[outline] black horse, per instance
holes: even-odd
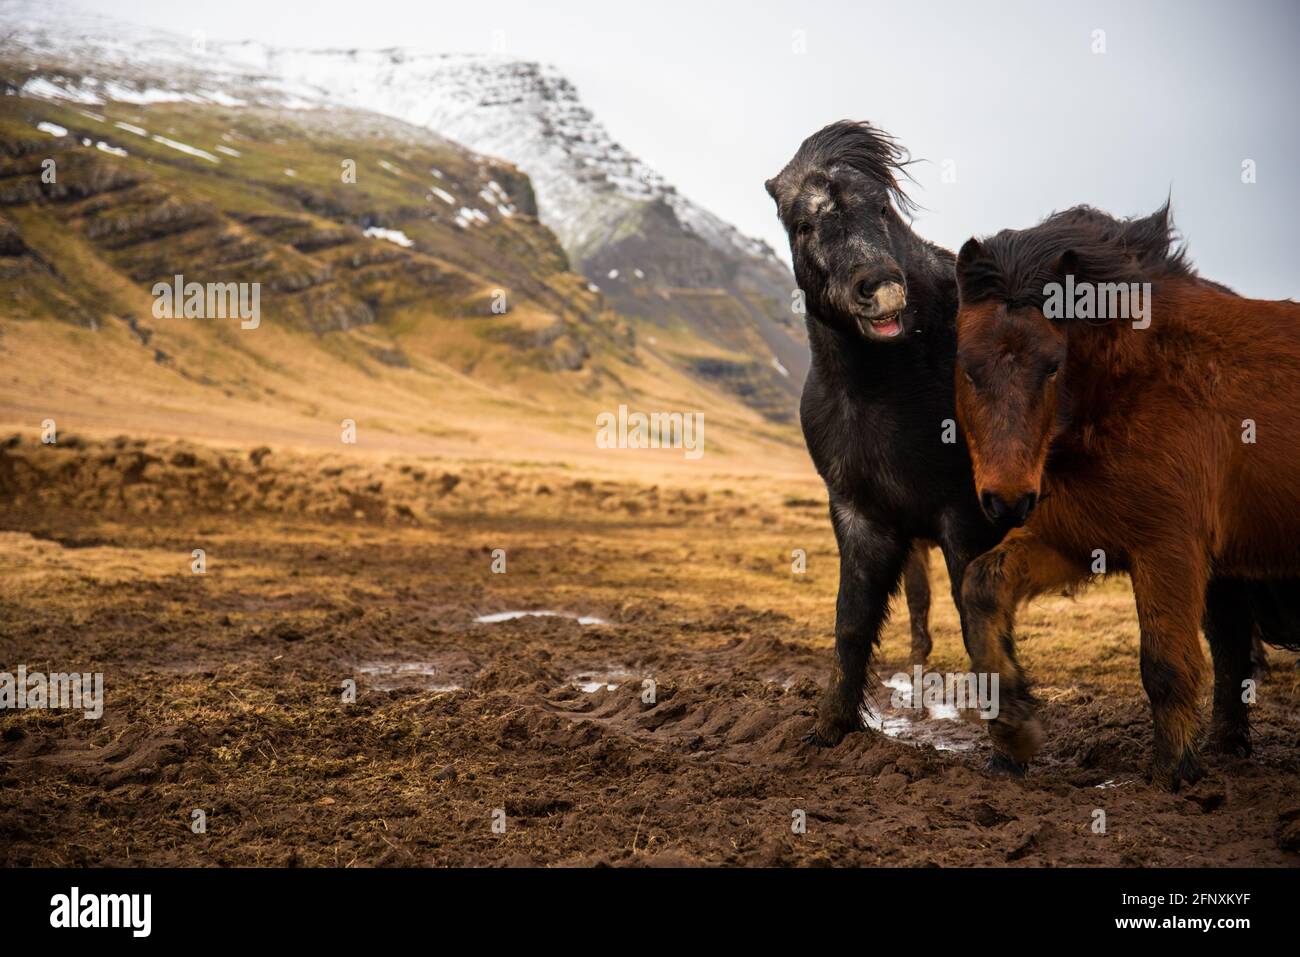
[[[789,236],[795,275],[806,301],[812,367],[801,400],[801,424],[813,462],[826,485],[841,561],[835,630],[837,662],[807,741],[831,747],[862,726],[861,711],[872,654],[914,542],[933,541],[941,547],[957,605],[967,563],[998,543],[1005,529],[990,524],[977,502],[967,448],[955,424],[954,393],[957,294],[954,254],[917,236],[902,217],[915,208],[898,182],[905,173],[906,155],[892,138],[866,123],[840,121],[807,138],[784,169],[766,184]]]

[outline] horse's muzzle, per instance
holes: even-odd
[[[1019,527],[1024,525],[1040,498],[1036,492],[1027,492],[1012,501],[1000,494],[985,490],[980,496],[981,507],[986,516],[993,525]]]
[[[903,333],[902,313],[907,303],[906,291],[902,283],[891,280],[873,284],[869,281],[861,281],[854,286],[855,316],[860,332],[868,338],[895,338]]]

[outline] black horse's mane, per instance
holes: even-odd
[[[1077,280],[1095,283],[1153,282],[1173,277],[1196,277],[1185,250],[1178,246],[1168,201],[1147,217],[1122,219],[1085,205],[1054,213],[1032,229],[1004,230],[982,241],[969,240],[958,255],[957,274],[961,297],[966,302],[997,300],[1013,306],[1043,306],[1048,284],[1060,282],[1065,273],[1072,273]]]
[[[767,191],[777,202],[783,217],[787,211],[805,177],[814,172],[826,173],[839,166],[846,166],[863,174],[881,186],[901,213],[912,214],[918,207],[901,185],[900,179],[911,179],[906,167],[913,162],[908,153],[894,138],[864,121],[841,120],[827,126],[805,139],[795,155],[778,176],[766,182]]]

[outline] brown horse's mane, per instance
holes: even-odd
[[[1052,214],[1035,227],[1022,230],[1004,230],[980,242],[972,240],[962,250],[957,269],[962,302],[1001,301],[1013,307],[1030,306],[1042,308],[1049,284],[1060,282],[1067,271],[1078,281],[1097,283],[1153,283],[1172,278],[1197,278],[1184,249],[1177,245],[1168,201],[1149,216],[1122,220],[1086,204]]]

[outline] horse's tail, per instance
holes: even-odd
[[[1284,578],[1248,582],[1250,608],[1256,623],[1259,637],[1269,644],[1300,652],[1300,578]]]

